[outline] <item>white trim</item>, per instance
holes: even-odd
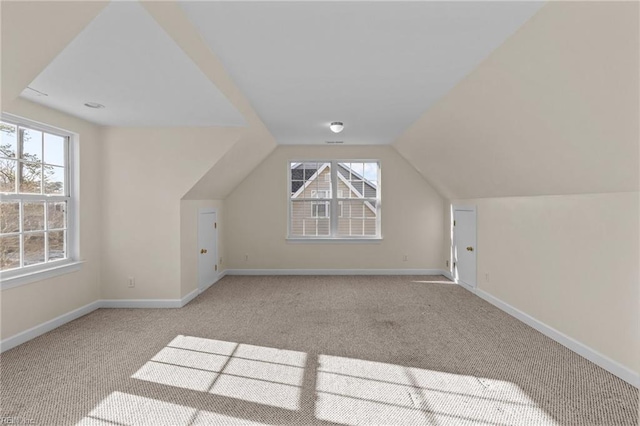
[[[75,136],[76,133],[54,126],[22,117],[10,113],[4,112],[0,112],[0,120],[8,122],[12,124],[16,124],[21,126],[30,128],[34,130],[53,134],[59,136],[64,137],[68,137]]]
[[[455,225],[455,211],[465,211],[472,212],[474,217],[475,245],[475,250],[474,254],[475,260],[474,283],[472,284],[466,283],[460,280],[457,276],[453,279],[456,283],[464,285],[469,288],[477,288],[478,282],[478,235],[477,212],[477,207],[474,205],[451,205],[452,217],[451,216],[452,225],[452,254],[457,246],[457,237]],[[457,259],[452,259],[457,265]]]
[[[0,342],[0,352],[4,352],[57,328],[69,322],[88,314],[101,307],[101,301],[98,300],[50,320],[5,339]]]
[[[8,271],[0,273],[1,287],[4,290],[43,280],[78,271],[80,270],[84,261],[70,261],[66,260],[61,264],[58,262],[54,262],[47,264],[33,266],[46,266],[46,267],[33,270],[28,267],[17,269],[14,271]]]
[[[326,239],[330,238],[341,239],[344,237],[337,237],[338,221],[338,201],[362,200],[371,211],[376,214],[376,228],[377,234],[371,237],[375,239],[381,239],[381,212],[382,208],[380,182],[381,184],[381,160],[357,160],[353,159],[349,160],[345,159],[339,160],[336,159],[326,160],[315,159],[302,161],[296,160],[289,160],[287,163],[288,174],[287,181],[288,200],[287,223],[287,233],[285,238],[291,240],[314,239],[318,236],[291,236],[292,217],[291,216],[293,203],[297,201],[317,200],[318,201],[329,201],[331,211],[330,220],[330,237],[321,236],[320,239]],[[355,188],[338,173],[339,163],[376,163],[378,172],[375,198],[338,199],[337,194],[338,182],[339,178],[347,185],[352,192],[359,193]],[[331,164],[331,199],[321,198],[300,199],[296,198]],[[303,176],[304,183],[292,196],[290,192],[292,183],[291,171],[305,162],[324,163],[307,181]],[[352,239],[365,239],[367,236],[353,236]],[[375,209],[370,205],[374,199],[377,204]],[[364,183],[370,182],[360,175],[356,173],[357,176],[361,177]],[[292,167],[293,163],[297,166]],[[312,218],[318,218],[313,215]]]
[[[326,163],[322,166],[307,180],[304,179],[304,167],[303,170],[303,179],[301,180],[305,182],[293,195],[289,195],[291,199],[296,198],[311,184],[311,182],[318,178],[323,171],[328,167],[329,167],[329,163]],[[291,188],[291,174],[289,171],[289,188]],[[291,168],[290,167],[290,171],[295,169]]]
[[[181,306],[179,307],[183,307],[186,305],[194,299],[200,294],[203,292],[197,288],[192,291],[183,297],[180,301]]]
[[[101,307],[104,308],[178,308],[182,307],[182,299],[109,299],[101,301]]]
[[[619,363],[578,341],[574,339],[518,309],[482,290],[477,288],[473,289],[463,285],[462,287],[510,315],[583,357],[637,388],[640,388],[640,373],[635,372]]]
[[[215,280],[211,283],[207,285],[200,289],[199,287],[198,290],[198,294],[200,294],[207,290],[209,288],[220,280],[221,276],[221,274],[218,274]]]
[[[79,134],[57,127],[4,112],[0,112],[0,120],[21,127],[66,138],[64,157],[65,191],[64,195],[54,194],[21,194],[17,193],[3,194],[4,198],[15,200],[36,200],[45,202],[66,201],[67,207],[65,228],[66,236],[66,256],[64,260],[71,265],[78,263],[77,269],[71,268],[66,271],[61,265],[60,268],[44,265],[37,271],[28,272],[24,270],[30,266],[22,266],[15,271],[11,270],[6,278],[0,274],[0,278],[3,282],[2,289],[10,288],[75,271],[80,269],[80,252],[79,229],[80,181]],[[48,239],[45,238],[45,261],[48,256]],[[45,271],[56,270],[60,273],[40,274],[40,270]],[[21,266],[24,254],[21,246]],[[48,234],[48,226],[45,225],[44,232]],[[43,155],[41,163],[46,166],[45,160]],[[24,235],[24,231],[16,233],[16,235]],[[17,151],[16,160],[19,164],[19,156]],[[17,141],[19,149],[19,135],[17,135]],[[19,166],[16,173],[20,173]],[[48,213],[45,209],[45,218]],[[27,277],[30,273],[33,277]]]
[[[455,282],[455,280],[453,276],[449,270],[442,270],[442,275],[443,275],[450,280],[454,282]]]
[[[214,228],[215,242],[215,253],[216,251],[215,265],[218,266],[218,260],[220,259],[218,247],[218,231],[217,227],[218,217],[218,209],[211,207],[203,207],[198,209],[197,222],[197,232],[197,241],[195,249],[197,254],[200,241],[200,219],[202,214],[215,214],[215,224]],[[217,274],[215,280],[211,283],[202,287],[200,283],[201,279],[200,274],[200,261],[201,257],[199,255],[197,258],[198,274],[198,285],[199,293],[201,293],[207,289],[212,285],[219,280],[220,276],[220,272],[216,269]]]
[[[195,289],[180,299],[167,299],[111,300],[98,300],[52,319],[15,335],[0,341],[0,352],[4,352],[57,328],[67,323],[90,313],[100,308],[180,308],[184,306],[199,295],[199,290]]]
[[[637,388],[640,388],[640,375],[626,367],[589,347],[549,326],[480,289],[473,289],[463,285],[460,286],[559,343]],[[199,295],[199,290],[195,289],[181,299],[113,300],[98,300],[48,321],[0,341],[0,352],[4,352],[96,310],[100,308],[179,308],[184,306]],[[289,269],[231,269],[220,272],[219,279],[227,275],[443,275],[451,279],[451,274],[447,270],[429,269],[337,269],[333,270]]]
[[[226,269],[224,275],[315,275],[444,275],[446,271],[435,269]]]
[[[352,244],[382,243],[383,239],[382,237],[375,237],[361,236],[346,238],[317,237],[312,237],[309,236],[305,237],[290,237],[286,238],[286,243],[326,243],[330,244],[334,243],[341,244],[345,243]]]

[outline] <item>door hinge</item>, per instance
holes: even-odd
[[[453,226],[456,226],[456,222],[454,219],[453,224]]]
[[[217,271],[218,270],[217,265],[216,263],[215,267],[215,271]]]
[[[215,222],[214,225],[214,229],[217,229],[217,222]]]

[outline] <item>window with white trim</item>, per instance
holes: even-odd
[[[380,161],[353,161],[349,160],[315,161],[301,161],[289,162],[289,222],[288,227],[290,239],[374,239],[381,237],[380,220]]]
[[[45,268],[68,263],[71,257],[72,226],[70,178],[70,134],[46,126],[27,124],[21,120],[8,120],[3,116],[0,127],[0,269],[3,278],[25,273],[40,271]]]

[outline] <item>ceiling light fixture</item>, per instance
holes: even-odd
[[[89,108],[97,109],[101,109],[105,108],[105,106],[101,104],[94,102],[88,102],[83,104]]]
[[[344,128],[344,124],[341,122],[332,122],[329,126],[330,130],[335,133],[340,133]]]

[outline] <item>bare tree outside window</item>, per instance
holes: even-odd
[[[66,157],[68,138],[6,122],[0,122],[0,191],[2,198],[0,205],[0,270],[13,269],[66,258],[67,218],[66,212],[68,197],[66,186],[67,165]]]

